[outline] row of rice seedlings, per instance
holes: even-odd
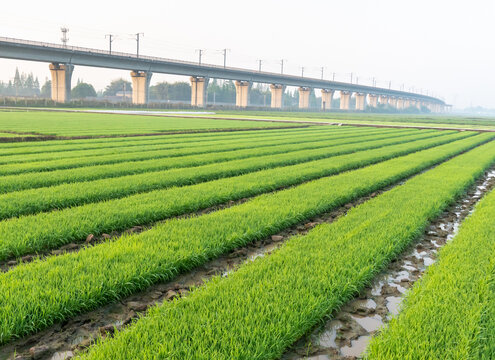
[[[230,176],[234,176],[279,166],[289,165],[332,156],[357,147],[356,143],[339,147],[330,147],[314,150],[304,150],[274,155],[262,156],[189,168],[172,169],[107,179],[58,185],[50,187],[18,191],[0,195],[0,219],[29,214],[72,206],[101,201],[174,186],[188,185]],[[397,139],[402,143],[419,140],[427,136],[426,142],[420,144],[419,147],[432,146],[467,137],[470,134],[459,133],[455,134],[448,134],[431,138],[427,135],[417,134],[402,137]],[[387,140],[365,142],[371,148],[378,146],[390,146]]]
[[[429,267],[422,279],[416,283],[404,300],[400,313],[381,334],[372,340],[368,349],[368,359],[478,359],[495,359],[495,264],[493,256],[495,252],[495,191],[491,191],[476,207],[474,213],[463,222],[458,233],[449,244],[439,252],[439,262]]]
[[[343,217],[331,224],[319,225],[304,236],[296,236],[270,255],[246,264],[226,278],[217,277],[185,298],[162,304],[151,309],[148,314],[123,331],[91,348],[81,359],[274,359],[280,357],[286,348],[358,293],[383,269],[418,237],[426,228],[430,220],[436,217],[495,162],[495,141],[445,163],[412,179],[401,185],[351,210]],[[420,352],[397,358],[406,359],[420,358],[445,359],[449,356],[426,357]],[[451,311],[437,296],[434,300],[439,303],[438,310]],[[268,217],[274,208],[267,205],[260,214]],[[302,203],[307,201],[307,192],[293,199]],[[406,325],[402,336],[411,337]],[[292,202],[279,205],[292,206]],[[425,338],[434,334],[424,333]],[[188,241],[183,240],[181,246]]]
[[[144,225],[171,217],[221,204],[231,200],[236,200],[293,185],[306,181],[371,164],[438,145],[431,141],[425,140],[335,157],[291,166],[265,170],[230,178],[190,186],[153,191],[149,193],[133,195],[125,198],[78,206],[48,213],[35,214],[0,222],[0,260],[55,248],[68,243],[82,241],[91,233],[97,235],[107,232],[124,230],[136,225]],[[453,149],[457,151],[468,149],[492,138],[490,135],[479,135],[447,146],[435,148],[440,157],[449,155]]]
[[[121,147],[127,147],[156,144],[156,143],[177,144],[184,144],[202,142],[206,143],[234,139],[242,139],[254,136],[261,138],[266,137],[286,136],[292,134],[297,134],[310,133],[318,131],[326,131],[330,132],[349,131],[354,128],[324,127],[319,126],[299,129],[295,129],[281,130],[276,132],[263,130],[246,132],[231,132],[226,135],[223,133],[215,133],[217,136],[202,133],[191,135],[184,137],[172,135],[150,136],[142,136],[123,138],[127,141],[115,141],[117,138],[95,139],[91,141],[80,142],[76,140],[66,141],[62,143],[55,141],[50,141],[29,143],[30,146],[26,146],[14,148],[0,147],[0,156],[54,152],[110,148]]]
[[[308,126],[307,128],[279,129],[275,130],[269,128],[262,130],[237,131],[193,133],[165,135],[141,136],[115,137],[83,139],[58,140],[42,141],[36,142],[36,147],[40,148],[56,146],[76,147],[81,146],[92,148],[92,145],[105,144],[124,144],[127,142],[132,142],[142,140],[144,141],[152,139],[167,139],[172,142],[182,142],[199,137],[205,139],[210,138],[215,139],[219,139],[223,137],[227,138],[233,136],[247,136],[258,133],[263,134],[270,134],[285,133],[302,131],[311,129],[320,128],[320,126]],[[17,143],[0,143],[0,151],[17,151],[18,148],[21,153],[24,149],[31,150],[33,147],[33,143],[25,142]]]
[[[173,150],[167,149],[163,150],[141,151],[133,153],[116,154],[97,156],[86,156],[77,158],[45,161],[29,163],[13,164],[8,164],[0,166],[0,175],[15,174],[39,171],[49,171],[57,169],[64,169],[103,164],[113,164],[128,161],[135,161],[162,158],[169,158],[170,162],[176,161],[180,164],[184,163],[182,158],[189,155],[193,159],[197,159],[191,163],[199,165],[204,163],[222,161],[218,159],[231,159],[232,156],[247,157],[251,156],[258,151],[264,151],[268,153],[284,152],[294,147],[295,149],[324,147],[333,144],[340,144],[356,142],[361,142],[361,134],[354,136],[340,135],[336,135],[334,141],[330,135],[326,140],[296,144],[291,144],[292,140],[288,140],[289,144],[276,145],[270,144],[263,147],[253,148],[251,144],[245,144],[243,150],[242,146],[234,145],[230,145],[217,150],[211,149],[207,150],[198,148],[188,150],[182,149]],[[404,132],[392,133],[364,135],[362,136],[368,139],[375,139],[401,136]],[[242,148],[236,151],[236,147]]]
[[[246,138],[225,140],[205,143],[199,142],[191,142],[176,144],[172,144],[161,142],[150,144],[144,144],[140,146],[130,146],[67,151],[12,155],[6,156],[0,156],[0,165],[16,163],[29,163],[42,161],[44,162],[53,160],[76,159],[81,157],[100,156],[108,156],[114,154],[133,154],[159,150],[170,150],[170,156],[177,156],[185,154],[200,154],[209,152],[224,151],[252,148],[259,146],[272,146],[278,144],[288,144],[309,141],[314,137],[315,141],[338,136],[335,132],[331,132],[323,130],[299,134],[290,134],[282,136],[274,135],[267,137],[259,137],[255,135]],[[374,133],[380,133],[379,129]],[[346,136],[343,133],[339,136]],[[357,133],[362,133],[362,131],[357,131]]]
[[[50,186],[60,184],[94,180],[148,172],[159,171],[176,167],[182,167],[197,166],[198,156],[188,156],[177,159],[158,158],[138,161],[126,161],[113,164],[86,166],[74,168],[56,170],[38,173],[32,172],[10,175],[6,175],[0,178],[0,193]],[[245,151],[241,153],[241,158],[269,156],[274,152],[270,152],[271,148],[267,148],[266,151],[260,152],[262,149],[258,148],[256,152],[252,151]],[[445,135],[452,132],[418,132],[418,134],[422,134],[425,138]],[[275,149],[274,155],[282,153],[288,154],[292,151],[300,151],[301,147],[282,150]],[[224,158],[216,163],[238,159],[239,153],[232,153],[230,158]],[[317,147],[319,143],[309,144],[309,149]],[[190,159],[193,159],[193,165],[188,164]],[[416,134],[414,132],[405,134]],[[294,163],[298,162],[296,158]]]
[[[489,133],[397,158],[364,168],[309,182],[293,188],[259,196],[243,204],[197,217],[172,219],[140,234],[124,235],[118,239],[86,248],[78,252],[55,256],[20,265],[0,275],[0,294],[4,295],[0,301],[0,344],[15,338],[40,329],[78,313],[118,299],[144,288],[155,282],[171,279],[180,272],[186,271],[235,248],[276,233],[283,229],[335,208],[401,180],[476,145],[474,138],[487,141]],[[179,188],[172,197],[160,199],[161,203],[184,210],[194,210],[192,205],[187,209],[184,205],[184,200],[192,202],[199,193],[187,192],[188,188]],[[473,153],[480,158],[475,161],[472,156],[462,163],[465,169],[484,164],[483,160],[495,152],[495,142],[491,142]],[[220,183],[211,182],[195,186],[205,186],[199,198],[212,202],[219,197]],[[145,203],[141,217],[152,216],[157,209]],[[228,179],[233,193],[247,180]],[[57,232],[67,221],[63,220],[51,225],[52,231]],[[251,189],[259,187],[256,177],[251,177]],[[130,217],[136,212],[134,208],[124,206]],[[290,177],[295,171],[289,169],[280,176]],[[93,218],[83,221],[90,224],[102,216],[98,214]],[[352,224],[364,226],[365,222],[359,221]],[[443,182],[454,181],[448,177]],[[461,168],[458,172],[468,171]],[[31,223],[26,232],[31,230]],[[396,228],[405,231],[403,227]]]

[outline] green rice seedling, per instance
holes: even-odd
[[[341,133],[352,132],[359,129],[353,128],[319,127],[307,127],[309,128],[282,129],[277,131],[269,130],[265,130],[219,133],[201,133],[195,134],[173,135],[143,136],[107,138],[76,140],[54,141],[39,141],[27,143],[0,143],[0,156],[13,155],[43,153],[82,150],[87,150],[107,148],[136,146],[160,143],[181,145],[201,142],[206,143],[210,142],[225,141],[236,139],[245,139],[254,136],[258,139],[272,137],[274,138],[292,135],[319,133]],[[366,129],[369,131],[376,131],[376,129]]]
[[[75,241],[81,241],[91,234],[98,234],[126,229],[136,225],[142,225],[227,202],[264,193],[311,180],[364,166],[434,146],[436,144],[426,141],[417,143],[399,145],[309,162],[291,166],[265,170],[230,178],[217,180],[195,185],[154,191],[118,199],[68,208],[53,212],[23,216],[0,222],[0,260],[15,256],[21,256],[31,252],[43,251]],[[438,161],[483,143],[493,136],[484,134],[432,149],[431,153],[426,153],[428,161]]]
[[[274,167],[294,164],[324,157],[331,157],[335,152],[339,153],[347,147],[345,145],[338,149],[326,148],[314,150],[305,150],[274,155],[269,155],[195,167],[174,169],[93,181],[72,183],[38,189],[33,189],[8,193],[0,196],[0,219],[55,209],[112,199],[168,187],[186,185],[232,176]],[[429,145],[433,146],[467,137],[473,134],[458,133],[434,137],[427,136],[426,142],[418,144],[419,148]],[[415,141],[423,139],[426,135],[416,134],[408,136],[400,137],[401,143],[408,141]],[[372,146],[377,143],[372,141],[367,144]]]
[[[0,299],[0,344],[82,312],[115,300],[147,287],[152,283],[171,279],[176,275],[245,244],[265,237],[408,177],[476,145],[453,143],[447,145],[397,158],[364,168],[309,182],[293,188],[259,196],[245,203],[198,217],[169,220],[141,234],[130,235],[73,253],[51,257],[18,266],[0,276],[0,294],[8,294]],[[350,235],[370,224],[376,235],[369,237],[365,231],[359,241],[350,241],[344,236],[335,250],[320,248],[317,243],[311,247],[315,254],[325,255],[316,262],[310,261],[309,274],[324,280],[327,285],[315,287],[322,293],[314,294],[307,288],[302,290],[315,299],[320,299],[328,306],[329,285],[328,275],[334,274],[330,279],[341,280],[335,288],[337,306],[352,295],[362,286],[391,258],[412,240],[423,225],[482,171],[495,161],[495,142],[490,142],[423,175],[416,180],[417,186],[408,187],[405,195],[372,204],[371,211],[377,214],[371,220],[358,216],[342,228]],[[263,334],[269,334],[271,341],[254,338],[255,330],[250,327],[241,332],[229,332],[241,340],[247,334],[250,338],[245,347],[234,347],[239,354],[251,351],[253,346],[262,351],[253,353],[255,357],[277,354],[332,309],[319,303],[313,304],[305,302],[289,311],[301,321],[263,330]],[[344,253],[365,258],[354,266],[340,267],[329,266],[327,257],[335,251],[337,260],[346,263]],[[277,285],[254,281],[256,285],[249,287],[259,295],[264,290],[269,299],[275,300]],[[257,323],[269,309],[277,309],[278,305],[260,307],[253,301],[252,315],[258,312]],[[208,325],[202,333],[207,344],[210,337],[219,338],[224,333],[217,333]],[[184,346],[195,352],[196,345],[189,347],[189,341],[173,342],[178,349],[175,355],[180,356]],[[193,198],[182,187],[175,200]],[[307,300],[307,298],[284,291],[284,298]],[[321,274],[311,266],[324,263],[328,272]],[[391,221],[386,227],[381,220],[390,218],[412,221],[404,223]],[[285,278],[304,280],[308,274],[302,272]],[[289,312],[285,312],[286,316],[268,316],[268,323],[286,318]],[[397,209],[400,205],[412,212],[405,217]],[[426,195],[413,203],[409,199],[422,192]],[[177,328],[170,321],[162,322],[164,328]],[[332,237],[322,236],[324,240],[333,245]],[[250,304],[252,295],[241,297]],[[280,269],[279,263],[270,268],[276,272]],[[490,134],[477,135],[487,141]],[[307,319],[308,310],[314,310],[312,317]],[[214,298],[229,300],[214,293]],[[283,262],[290,263],[291,256],[287,256]],[[200,305],[206,315],[212,313]],[[345,244],[352,247],[347,251],[343,251]],[[216,352],[218,348],[211,344],[210,349]],[[231,300],[241,299],[237,288],[237,296]],[[224,346],[234,345],[228,339]],[[202,320],[195,323],[201,328]],[[227,325],[227,318],[220,323]],[[233,309],[228,303],[225,309]],[[178,337],[169,337],[171,342]],[[303,258],[309,254],[304,250]],[[269,344],[259,348],[258,344]],[[147,215],[155,210],[149,209]]]
[[[66,169],[92,165],[117,163],[127,161],[135,161],[160,158],[170,158],[172,162],[174,157],[179,162],[181,157],[195,155],[195,158],[201,159],[206,156],[211,162],[220,161],[216,158],[225,159],[229,159],[237,151],[244,151],[241,156],[248,157],[253,153],[264,150],[270,153],[283,152],[290,150],[290,146],[306,146],[306,148],[314,148],[328,146],[332,144],[337,145],[345,143],[361,142],[367,139],[379,139],[397,137],[407,133],[407,130],[402,130],[396,133],[388,132],[379,136],[375,134],[355,137],[347,135],[337,135],[338,139],[333,141],[331,136],[325,140],[300,144],[291,144],[292,140],[288,140],[289,144],[277,145],[268,145],[262,148],[258,147],[253,148],[254,145],[246,144],[244,149],[237,145],[219,146],[207,149],[196,148],[186,149],[168,149],[160,150],[138,151],[130,153],[90,156],[83,156],[76,158],[50,160],[46,161],[22,163],[11,163],[0,166],[0,175],[16,174],[28,172],[43,171],[48,171],[58,169]],[[201,164],[201,162],[196,161],[196,164]]]
[[[280,358],[285,349],[357,294],[385,267],[424,232],[429,222],[454,201],[495,162],[495,143],[493,142],[444,163],[349,211],[347,215],[332,223],[319,225],[304,236],[296,236],[270,255],[246,264],[226,277],[218,277],[183,298],[151,308],[146,315],[113,337],[101,340],[79,359],[272,359]],[[405,352],[383,352],[381,359],[475,359],[490,359],[494,353],[476,348],[468,356],[450,357],[451,352],[423,353],[416,335],[435,346],[443,347],[444,337],[437,333],[452,326],[452,335],[463,332],[473,319],[460,319],[453,323],[441,321],[437,327],[429,327],[430,318],[421,316],[422,308],[414,306],[415,313],[420,315],[419,321],[410,314],[409,321],[404,321],[401,334],[395,338],[383,338],[381,344],[387,349],[391,340]],[[487,253],[482,257],[485,268],[474,272],[483,278],[469,288],[475,293],[459,297],[457,286],[462,286],[463,281],[452,281],[457,275],[463,278],[466,265],[457,272],[445,274],[445,279],[452,286],[450,294],[453,306],[473,308],[463,300],[469,298],[475,301],[491,298],[493,307],[493,282],[487,279],[493,272],[493,257]],[[443,311],[463,317],[441,301],[445,292],[437,292],[446,284],[439,281],[431,291],[430,302],[436,304],[437,313],[429,313],[441,320]],[[466,340],[491,342],[494,330],[482,327],[466,329]],[[431,332],[409,332],[411,322],[425,325]],[[443,255],[441,261],[450,260],[461,263],[456,257],[463,256],[463,250],[450,259]],[[454,346],[465,341],[462,337],[451,339]],[[260,210],[266,217],[273,208],[268,206]],[[483,315],[493,324],[492,312],[486,311]],[[476,269],[477,258],[465,257]],[[475,240],[465,250],[480,247]],[[494,209],[492,204],[491,217],[483,220],[493,223]],[[181,251],[188,241],[182,241],[176,250]],[[484,311],[479,310],[467,315],[477,316]],[[480,240],[490,232],[479,232]],[[467,277],[463,280],[469,284],[474,279]],[[288,206],[293,204],[281,202],[278,206]],[[170,241],[172,234],[163,235]],[[495,230],[494,225],[488,225],[489,230]],[[494,245],[490,244],[488,249],[495,250]],[[475,338],[481,330],[481,337]]]
[[[363,133],[359,131],[352,133],[346,133],[322,131],[315,131],[315,132],[296,134],[292,133],[284,136],[274,135],[267,137],[253,135],[246,138],[239,138],[210,142],[191,142],[170,144],[162,141],[157,142],[155,141],[150,144],[143,143],[138,146],[128,146],[128,145],[116,147],[63,151],[45,152],[29,154],[20,154],[0,156],[0,165],[16,163],[16,164],[38,162],[44,162],[56,160],[76,160],[81,157],[89,157],[108,156],[114,154],[133,154],[142,153],[150,151],[169,150],[171,156],[178,156],[188,154],[201,154],[213,151],[229,151],[233,150],[255,148],[261,146],[274,146],[280,144],[284,144],[299,143],[311,141],[324,141],[329,139],[347,136],[351,137]],[[367,132],[364,134],[382,134],[383,132],[379,130],[372,133]]]
[[[260,149],[226,153],[219,154],[220,160],[216,161],[214,153],[211,157],[207,155],[191,155],[173,159],[159,157],[147,160],[118,162],[114,164],[94,165],[41,172],[30,172],[4,176],[0,177],[0,193],[30,189],[60,184],[94,180],[157,171],[174,168],[197,166],[198,161],[206,158],[217,164],[221,162],[239,159],[247,159],[255,157],[274,156],[285,153],[287,159],[293,158],[288,154],[294,153],[294,164],[299,158],[294,152],[306,149],[318,149],[321,144],[310,141],[309,143],[293,144],[286,147],[272,149],[272,147]],[[417,134],[418,138],[434,137],[447,135],[452,132],[412,132],[397,141],[404,141]],[[319,158],[326,152],[322,147],[319,151],[314,151]],[[342,145],[343,140],[336,144],[330,141],[330,145]],[[474,135],[474,132],[465,132],[466,136]],[[351,135],[347,142],[353,143]],[[335,154],[330,151],[327,155],[331,156]],[[315,159],[306,157],[303,159]]]

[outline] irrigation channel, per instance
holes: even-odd
[[[390,264],[387,270],[357,297],[331,316],[331,320],[319,326],[295,344],[283,355],[282,360],[305,359],[353,359],[361,356],[371,336],[393,316],[398,313],[403,294],[419,279],[427,267],[433,263],[438,249],[452,239],[464,218],[471,213],[476,203],[490,190],[495,186],[495,169],[491,169],[458,202],[450,207],[430,225],[423,237],[400,258]],[[157,284],[140,293],[132,295],[120,301],[74,317],[70,320],[58,323],[45,330],[10,343],[0,349],[0,359],[44,359],[58,360],[67,359],[91,345],[94,339],[100,335],[108,336],[128,325],[142,314],[151,306],[180,297],[186,296],[190,289],[201,285],[213,276],[218,275],[226,276],[244,263],[269,254],[292,236],[304,234],[317,225],[324,223],[330,223],[342,216],[350,209],[398,185],[394,184],[332,211],[318,216],[304,223],[287,229],[275,235],[255,242],[209,262],[198,268],[182,275],[169,282]],[[247,198],[202,210],[194,215],[203,214],[239,204],[247,200]],[[108,237],[117,237],[122,233],[117,233],[89,239],[93,242],[108,241]],[[80,245],[66,247],[58,251],[77,251]],[[135,227],[127,231],[138,232],[147,229],[143,227]]]

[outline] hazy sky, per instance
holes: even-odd
[[[58,2],[10,0],[2,2],[0,13],[0,36],[60,43],[60,26],[69,26],[69,45],[108,49],[105,33],[118,35],[113,47],[116,51],[135,52],[136,43],[130,33],[144,32],[139,52],[148,55],[197,61],[198,54],[194,49],[205,49],[203,62],[221,64],[223,60],[219,49],[228,48],[227,65],[256,69],[258,59],[263,59],[263,70],[280,71],[279,59],[286,59],[286,73],[301,74],[301,67],[305,66],[305,76],[321,77],[321,66],[325,66],[324,77],[330,79],[336,72],[336,80],[349,81],[351,71],[360,83],[371,84],[372,78],[376,78],[379,86],[388,86],[388,81],[392,81],[392,86],[427,90],[458,107],[480,105],[495,108],[495,44],[492,39],[495,34],[495,0],[489,0],[408,0],[356,0],[352,1],[310,0],[261,0],[239,1],[232,0],[98,1],[93,0]],[[73,82],[79,78],[91,83],[98,89],[102,89],[114,78],[125,77],[130,79],[128,71],[75,67]],[[49,75],[48,64],[0,59],[0,80],[7,81],[13,77],[17,65],[21,71],[34,73],[43,82]],[[153,82],[188,78],[154,74]]]

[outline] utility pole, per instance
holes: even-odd
[[[109,54],[113,53],[112,52],[112,43],[114,40],[114,35],[110,34],[108,34],[104,36],[106,37],[104,38],[109,38]]]
[[[69,29],[65,27],[63,27],[61,28],[62,36],[61,40],[62,42],[64,47],[67,47],[67,43],[69,39],[67,38],[67,34],[69,31]]]
[[[391,81],[389,81],[389,89],[391,89]]]
[[[356,75],[356,84],[358,84],[359,79]]]
[[[144,36],[144,33],[136,33],[135,36],[136,36],[137,46],[137,50],[136,55],[137,53],[137,58],[139,58],[139,50],[140,36]]]
[[[353,74],[351,71],[350,76],[350,82],[352,85],[353,78]]]
[[[375,87],[376,87],[376,81],[374,77],[373,76],[372,82],[372,86]]]
[[[257,59],[258,65],[258,71],[261,72],[262,66],[262,61],[264,60],[259,59],[258,61]]]
[[[284,66],[284,59],[282,59],[280,63],[281,65],[281,74],[283,74]]]
[[[324,76],[324,67],[321,67],[321,80],[323,80]]]
[[[201,65],[202,61],[202,55],[204,51],[203,49],[198,49],[196,50],[199,54],[199,59],[198,64]]]
[[[222,51],[224,59],[224,63],[223,64],[224,68],[226,68],[226,59],[227,51],[230,51],[230,49],[223,49]]]
[[[301,77],[304,77],[304,72],[305,68],[303,67],[301,67]]]
[[[332,79],[332,81],[335,81],[335,72],[333,72]]]

